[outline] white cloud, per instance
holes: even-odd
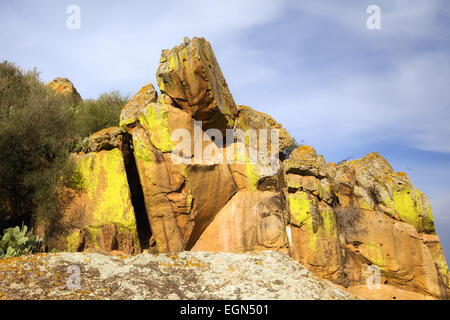
[[[94,97],[101,92],[113,89],[134,93],[143,85],[154,81],[161,50],[180,43],[184,36],[204,36],[211,41],[237,102],[248,104],[272,115],[300,138],[328,147],[343,143],[349,147],[385,138],[407,140],[412,146],[425,150],[450,152],[449,105],[450,92],[446,87],[450,80],[448,49],[424,50],[410,44],[424,39],[440,39],[444,33],[436,18],[437,13],[448,15],[450,10],[439,11],[443,6],[443,1],[376,1],[382,11],[382,33],[377,35],[366,29],[367,7],[373,1],[280,1],[276,0],[222,1],[195,0],[187,2],[174,1],[158,2],[132,1],[125,6],[122,1],[79,1],[82,17],[82,28],[79,32],[66,30],[65,24],[67,3],[61,2],[56,7],[53,1],[27,2],[28,6],[17,7],[11,3],[1,15],[0,26],[12,28],[7,34],[1,32],[0,37],[5,46],[3,53],[6,58],[26,67],[38,66],[46,82],[61,75],[70,77],[84,97]],[[272,27],[271,23],[282,21],[288,12],[294,20],[300,20],[302,29],[289,33],[273,30],[282,43],[296,42],[288,50],[271,41],[255,48],[252,39],[241,40],[248,30],[258,30],[259,34]],[[323,53],[308,50],[311,45],[333,50],[326,42],[334,40],[329,33],[317,33],[322,27],[331,32],[337,27],[345,29],[341,44],[346,50],[331,61],[325,50],[321,67],[316,70],[308,65],[311,58],[305,55]],[[385,70],[360,68],[342,54],[350,53],[353,45],[357,54],[366,54],[368,59],[386,62]],[[311,36],[321,36],[312,43]]]
[[[400,36],[407,40],[419,37],[438,37],[441,30],[436,24],[436,18],[438,13],[449,15],[449,10],[442,10],[446,8],[446,2],[441,0],[431,0],[427,1],[417,0],[379,0],[375,1],[371,0],[364,0],[360,1],[346,0],[337,1],[331,0],[323,0],[319,1],[295,1],[294,6],[309,17],[316,20],[321,19],[326,22],[333,23],[345,28],[350,32],[360,34],[378,31],[368,31],[366,25],[366,21],[369,16],[366,12],[367,7],[374,4],[380,7],[381,12],[382,34],[387,37],[391,41],[396,37]]]
[[[240,1],[236,0],[218,1],[199,0],[187,1],[130,1],[125,4],[121,1],[78,1],[77,5],[81,8],[81,28],[78,32],[66,30],[66,6],[71,3],[59,2],[56,6],[53,1],[25,2],[19,4],[9,3],[10,10],[0,13],[0,29],[10,28],[9,32],[0,32],[0,39],[5,45],[4,58],[14,61],[27,68],[35,65],[41,70],[43,79],[48,81],[57,76],[66,75],[74,81],[84,97],[94,97],[101,92],[116,88],[133,91],[143,85],[154,81],[161,50],[172,47],[183,41],[184,36],[203,36],[213,43],[214,48],[226,48],[225,55],[239,56],[250,61],[257,57],[258,53],[251,49],[243,48],[237,38],[249,28],[263,25],[277,18],[282,12],[284,1],[266,0],[263,5],[258,0]],[[248,75],[247,81],[251,80],[249,74],[258,72],[263,79],[270,71],[247,63],[244,75]]]
[[[363,144],[382,140],[387,138],[392,141],[399,140],[405,141],[415,148],[443,152],[450,152],[450,90],[446,89],[450,81],[450,64],[446,55],[441,53],[426,53],[396,61],[391,70],[381,73],[376,71],[360,73],[356,71],[350,72],[343,77],[328,81],[322,86],[317,84],[314,79],[310,82],[296,78],[292,80],[293,85],[289,87],[278,87],[275,83],[273,97],[260,101],[260,105],[266,113],[276,109],[277,119],[299,136],[318,141],[325,147],[349,142]],[[284,74],[277,74],[274,78],[282,78]]]

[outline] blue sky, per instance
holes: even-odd
[[[236,102],[267,113],[283,124],[297,140],[313,146],[330,161],[361,157],[376,150],[391,163],[396,171],[406,171],[416,186],[429,195],[437,227],[446,255],[450,257],[450,40],[450,3],[446,0],[351,0],[326,0],[302,1],[272,0],[258,1],[254,0],[127,1],[60,0],[32,1],[2,0],[0,11],[0,60],[10,60],[25,69],[36,67],[41,73],[41,79],[46,82],[58,76],[68,77],[72,80],[83,98],[95,98],[101,93],[116,89],[126,94],[135,94],[144,84],[154,83],[161,50],[180,44],[184,37],[203,36],[211,43]],[[81,10],[81,30],[69,30],[66,26],[67,6],[77,4]],[[366,26],[368,5],[378,5],[381,10],[381,30],[369,30]]]

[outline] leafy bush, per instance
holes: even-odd
[[[33,235],[32,236],[32,232],[28,232],[28,228],[25,224],[21,229],[18,226],[4,230],[4,234],[0,242],[0,257],[16,257],[18,256],[41,251],[43,240],[40,238]]]
[[[71,126],[73,115],[70,98],[59,95],[39,81],[39,74],[35,71],[25,73],[11,63],[3,62],[0,66],[0,191],[2,197],[0,201],[0,229],[24,223],[30,225],[32,216],[36,217],[41,211],[52,215],[57,213],[56,193],[61,171],[65,164],[69,153],[68,142],[72,133]]]
[[[337,166],[338,165],[342,164],[351,160],[353,156],[350,156],[346,158],[337,162]]]
[[[88,137],[86,137],[77,143],[73,149],[74,152],[82,152],[86,153],[90,151],[89,142],[89,140],[90,136]]]
[[[300,145],[293,137],[293,141],[291,145],[284,150],[283,151],[283,155],[282,160],[287,159],[288,159],[290,155],[296,148],[300,147]]]
[[[75,131],[81,142],[84,137],[87,137],[96,132],[105,128],[119,125],[120,113],[123,107],[129,100],[129,96],[122,96],[119,91],[113,91],[109,93],[104,93],[96,100],[91,100],[93,99],[83,101],[80,105],[78,105],[75,111],[74,120]]]

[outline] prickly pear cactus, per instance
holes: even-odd
[[[43,240],[38,237],[32,235],[31,231],[28,233],[28,227],[24,225],[21,229],[18,226],[4,230],[4,234],[0,241],[0,257],[14,257],[35,252],[40,251],[42,246]]]

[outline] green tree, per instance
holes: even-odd
[[[51,217],[56,219],[58,210],[57,193],[62,170],[65,165],[69,153],[68,144],[71,134],[71,125],[73,117],[73,112],[70,107],[71,103],[67,97],[59,95],[39,81],[39,74],[34,70],[30,72],[24,72],[13,64],[5,61],[0,66],[0,195],[0,229],[24,223],[29,225],[32,219],[38,219],[40,214],[45,211],[47,217]]]
[[[111,92],[101,94],[99,98],[95,100],[92,99],[86,100],[79,104],[75,111],[74,120],[75,131],[79,139],[80,140],[102,129],[113,126],[117,126],[119,123],[121,110],[129,100],[129,96],[122,96],[119,91],[113,91]]]

